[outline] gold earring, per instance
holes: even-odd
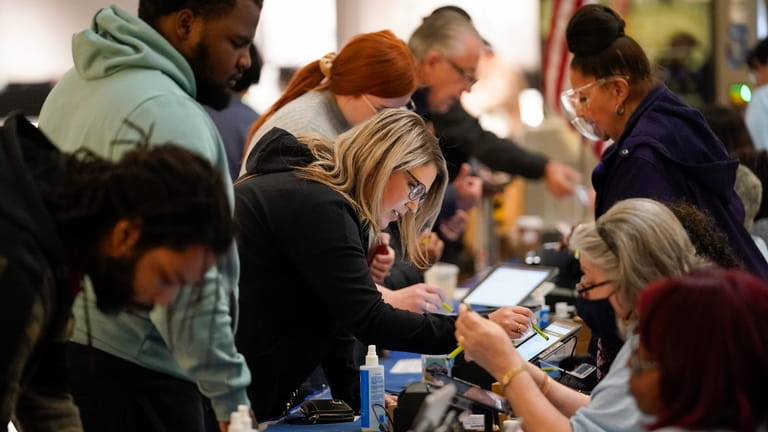
[[[618,103],[616,107],[615,112],[617,116],[622,116],[625,112],[625,108],[623,104],[624,103]]]

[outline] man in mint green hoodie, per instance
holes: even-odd
[[[82,145],[103,156],[116,159],[135,142],[163,143],[172,142],[202,155],[219,168],[233,200],[225,150],[215,126],[199,103],[222,108],[228,103],[229,89],[251,62],[249,50],[261,12],[262,0],[139,0],[139,19],[114,5],[97,12],[90,28],[72,37],[74,65],[48,96],[40,115],[40,127],[62,150],[71,151]],[[85,430],[203,431],[205,419],[211,424],[209,398],[221,431],[226,429],[229,414],[241,404],[250,404],[245,392],[251,377],[242,355],[237,352],[233,336],[236,320],[238,261],[234,248],[225,263],[206,274],[204,287],[197,296],[192,289],[182,289],[170,305],[146,311],[124,312],[116,316],[105,315],[95,307],[93,295],[79,296],[74,307],[77,327],[70,346],[73,395],[80,409]]]

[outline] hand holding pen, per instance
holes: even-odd
[[[517,339],[527,334],[529,328],[536,332],[538,336],[548,340],[549,336],[545,333],[537,326],[534,315],[530,309],[520,306],[507,306],[498,309],[492,312],[487,316],[489,320],[499,325],[506,333],[509,339]],[[462,351],[461,343],[448,357],[454,357]]]
[[[458,344],[461,348],[454,356],[463,350],[468,361],[475,361],[494,376],[502,376],[509,368],[510,362],[516,364],[525,364],[525,360],[517,352],[505,330],[497,324],[470,310],[466,303],[459,306],[460,311],[456,324],[455,336]]]

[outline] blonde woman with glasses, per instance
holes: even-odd
[[[437,216],[448,180],[444,159],[435,138],[418,115],[406,110],[386,110],[331,141],[315,137],[295,137],[280,129],[274,129],[264,136],[249,161],[247,174],[235,185],[237,237],[241,260],[240,299],[241,311],[236,342],[247,361],[253,378],[249,390],[257,418],[264,420],[281,415],[298,387],[320,363],[328,361],[334,339],[341,330],[349,331],[361,341],[381,348],[426,353],[448,353],[457,346],[453,334],[455,317],[430,313],[417,313],[395,308],[384,301],[368,269],[367,251],[377,231],[392,223],[398,224],[404,254],[419,266],[425,266],[427,258],[418,246],[418,233],[432,225]],[[529,315],[516,315],[516,320],[505,323],[509,333],[529,324]],[[430,305],[429,312],[436,312],[439,305]]]
[[[704,264],[675,215],[664,205],[650,199],[636,198],[619,202],[595,222],[577,226],[570,241],[571,247],[579,251],[579,262],[584,273],[579,288],[579,295],[588,301],[608,300],[613,308],[625,341],[607,375],[588,396],[556,382],[546,373],[522,358],[502,328],[463,307],[456,325],[456,338],[463,347],[468,359],[476,361],[500,382],[516,416],[524,418],[523,427],[526,432],[595,431],[643,431],[640,412],[628,390],[630,369],[627,365],[636,336],[632,330],[637,320],[636,305],[639,296],[647,284],[656,280],[683,274]]]

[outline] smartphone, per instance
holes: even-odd
[[[565,372],[572,376],[576,377],[580,379],[584,379],[596,370],[596,366],[592,365],[588,363],[582,363],[570,371]]]

